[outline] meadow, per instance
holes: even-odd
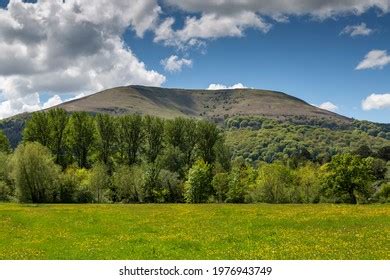
[[[315,205],[227,204],[138,204],[128,205],[124,204],[57,205],[0,204],[0,259],[174,259],[390,259],[390,205],[342,205],[320,204]]]

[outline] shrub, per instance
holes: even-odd
[[[213,188],[216,195],[216,198],[218,202],[225,202],[227,195],[228,190],[229,192],[229,174],[227,173],[218,173],[213,177],[212,184]]]

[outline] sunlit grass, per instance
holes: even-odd
[[[390,205],[360,205],[356,206],[344,205],[220,205],[216,204],[204,205],[160,205],[156,204],[138,205],[34,205],[0,204],[0,259],[390,259]]]

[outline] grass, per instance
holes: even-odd
[[[390,259],[390,205],[361,205],[357,206],[343,205],[220,205],[216,204],[204,205],[66,205],[32,205],[0,204],[0,259]]]

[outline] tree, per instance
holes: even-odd
[[[207,163],[202,160],[198,160],[194,164],[189,171],[187,180],[185,183],[185,200],[190,203],[202,203],[206,202],[212,190],[211,182],[212,182],[211,166]]]
[[[320,195],[321,181],[321,175],[319,167],[312,163],[308,162],[304,165],[299,167],[295,170],[296,183],[299,190],[299,202],[308,203],[319,202]]]
[[[48,114],[45,112],[35,112],[34,114],[33,112],[31,119],[27,121],[25,129],[23,131],[23,139],[26,143],[26,141],[31,142],[37,142],[43,145],[44,146],[49,147],[50,139],[51,141],[50,128]]]
[[[229,174],[227,173],[218,173],[216,174],[215,174],[212,181],[212,185],[218,202],[225,202],[229,188]]]
[[[52,152],[55,156],[55,163],[61,165],[64,169],[66,166],[66,153],[65,134],[65,130],[69,119],[67,112],[63,109],[57,108],[49,110],[48,115],[49,131],[50,144],[49,146]]]
[[[10,144],[8,139],[7,137],[1,129],[0,132],[0,152],[7,153],[9,153],[11,150]]]
[[[369,157],[373,155],[373,153],[369,146],[367,145],[360,145],[362,146],[358,146],[360,147],[354,151],[354,154],[363,158],[365,158]]]
[[[146,116],[144,119],[145,142],[145,154],[146,158],[149,163],[155,163],[157,158],[161,154],[163,147],[164,124],[160,118],[150,116]]]
[[[129,202],[142,202],[143,199],[142,194],[142,187],[144,183],[143,180],[143,174],[142,169],[138,166],[133,165],[131,167],[127,165],[119,166],[113,176],[113,184],[115,187],[118,197],[118,201]]]
[[[48,202],[55,202],[58,198],[57,187],[59,175],[59,167],[55,165],[49,149],[36,142],[19,145],[15,151],[11,163],[11,176],[15,183],[20,201],[23,202],[41,203]]]
[[[221,137],[220,132],[216,125],[210,122],[206,121],[199,121],[197,126],[198,140],[197,145],[198,143],[198,150],[201,157],[206,163],[213,164],[216,158],[214,146]]]
[[[252,194],[253,200],[258,201],[270,203],[285,203],[290,202],[289,198],[290,189],[293,188],[294,178],[291,169],[284,165],[278,162],[270,164],[264,164],[260,166],[258,172],[258,176],[254,185],[254,189],[252,189]]]
[[[324,168],[326,172],[323,179],[325,187],[328,190],[337,197],[341,197],[346,196],[349,203],[353,204],[357,204],[357,195],[360,195],[367,199],[370,193],[369,187],[371,182],[374,178],[373,177],[367,160],[351,154],[341,154],[333,157],[330,163],[326,164]]]
[[[134,164],[138,162],[138,158],[141,146],[142,148],[144,138],[142,117],[138,115],[128,115],[119,117],[119,130],[118,132],[120,141],[119,142],[119,148],[122,155],[124,156],[125,160],[129,166]]]
[[[98,203],[106,202],[107,200],[108,191],[110,187],[111,183],[110,178],[108,175],[108,170],[107,166],[101,163],[98,163],[91,169],[89,181],[89,189],[91,190],[94,195],[94,200]]]
[[[94,144],[95,138],[95,128],[93,120],[91,116],[84,112],[77,112],[73,113],[69,121],[69,124],[67,128],[67,139],[69,147],[72,152],[75,159],[80,168],[85,168],[89,167],[88,157]]]
[[[170,155],[172,155],[172,151],[175,151],[176,156],[182,161],[181,166],[181,171],[187,171],[189,167],[193,164],[193,152],[196,145],[197,139],[197,134],[196,123],[194,120],[180,117],[173,120],[166,121],[165,125],[165,129],[166,141],[169,148],[170,146]],[[172,171],[180,171],[178,169]]]
[[[390,146],[385,146],[381,147],[378,151],[378,157],[386,161],[390,161]]]
[[[164,196],[162,185],[160,179],[160,172],[161,170],[157,163],[147,163],[142,166],[143,170],[143,179],[142,192],[143,202],[152,203],[159,202],[163,202]]]
[[[95,118],[96,123],[98,151],[99,157],[102,162],[111,170],[111,158],[115,150],[116,133],[117,131],[115,125],[115,121],[113,117],[107,114],[98,114]]]

